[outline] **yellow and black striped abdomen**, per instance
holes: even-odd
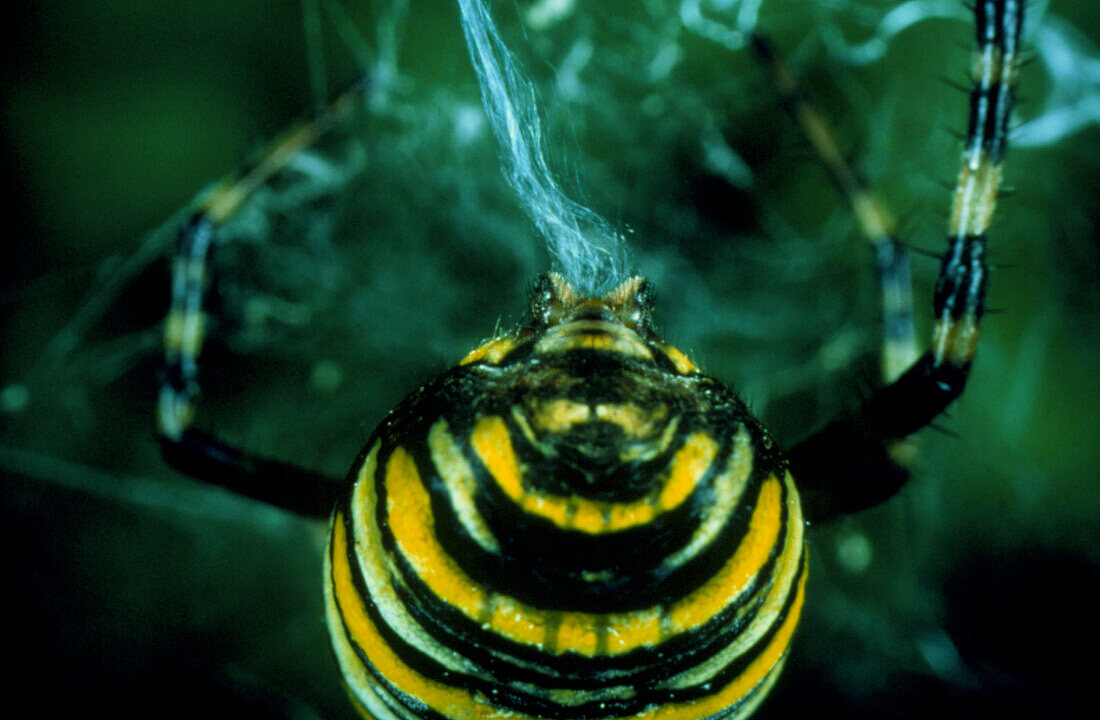
[[[801,609],[805,576],[802,514],[792,480],[764,431],[726,387],[690,368],[606,350],[572,348],[550,355],[508,347],[501,358],[462,365],[409,397],[378,430],[352,470],[354,484],[334,515],[327,569],[327,615],[336,653],[352,696],[365,713],[376,718],[676,718],[745,717],[776,678]]]

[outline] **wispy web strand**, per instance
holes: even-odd
[[[546,161],[534,89],[520,72],[513,57],[501,39],[483,0],[458,0],[465,37],[479,79],[484,106],[500,146],[505,175],[545,240],[555,268],[579,291],[595,295],[618,283],[625,277],[625,243],[621,236],[599,215],[566,196],[555,179]]]

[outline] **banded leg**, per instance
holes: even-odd
[[[296,126],[279,137],[255,163],[217,185],[179,232],[176,255],[173,260],[170,304],[164,330],[164,371],[158,399],[157,419],[163,457],[173,466],[196,479],[221,485],[234,491],[310,517],[328,518],[340,487],[332,478],[280,461],[266,459],[231,446],[207,432],[191,427],[196,400],[199,394],[198,361],[206,329],[202,305],[207,282],[207,264],[218,228],[233,216],[253,193],[281,170],[294,155],[312,144],[361,98],[365,86],[360,83],[342,95],[313,121]]]
[[[908,251],[897,237],[895,220],[881,199],[844,157],[830,124],[811,102],[784,65],[768,39],[755,33],[751,38],[753,50],[770,71],[786,111],[797,123],[836,186],[848,202],[862,234],[873,250],[876,277],[880,288],[882,311],[882,346],[880,358],[880,372],[883,383],[893,382],[917,360],[918,353],[913,314],[911,272]]]
[[[980,0],[975,5],[977,44],[972,70],[974,86],[971,92],[968,130],[950,216],[947,243],[933,297],[935,323],[931,348],[897,379],[874,393],[857,413],[833,423],[794,448],[789,455],[793,471],[800,480],[809,520],[819,520],[869,507],[894,495],[906,481],[906,474],[888,457],[887,446],[932,422],[963,391],[977,344],[988,272],[985,260],[986,236],[995,207],[1007,143],[1008,123],[1014,101],[1023,19],[1023,0]]]

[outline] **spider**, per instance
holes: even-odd
[[[935,419],[963,390],[975,351],[986,285],[985,242],[1000,182],[1024,13],[1018,0],[987,0],[975,6],[977,36],[970,118],[933,305],[936,323],[930,349],[909,363],[904,257],[885,209],[841,159],[828,128],[790,80],[764,39],[755,38],[756,51],[773,69],[781,94],[849,202],[876,255],[885,315],[884,363],[889,381],[848,414],[784,452],[736,395],[659,336],[653,324],[654,290],[641,276],[626,276],[600,289],[554,271],[534,281],[527,322],[493,337],[400,403],[373,433],[343,481],[241,450],[192,425],[204,323],[202,305],[208,250],[217,231],[254,191],[360,98],[357,90],[345,95],[319,119],[284,136],[248,171],[213,191],[181,232],[173,269],[172,305],[165,326],[165,379],[158,404],[162,448],[169,462],[190,475],[309,517],[331,519],[325,578],[326,616],[337,660],[355,706],[368,718],[418,717],[739,718],[752,714],[779,676],[806,597],[805,525],[874,506],[894,495],[906,481],[904,438]]]

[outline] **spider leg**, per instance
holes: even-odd
[[[751,45],[756,55],[769,70],[786,111],[798,125],[835,185],[847,201],[861,233],[873,251],[875,276],[879,287],[881,309],[880,383],[893,383],[917,360],[919,353],[914,320],[910,256],[907,248],[898,238],[894,216],[865,178],[855,169],[842,151],[831,124],[812,102],[803,88],[788,70],[766,36],[754,33],[751,37]],[[917,446],[913,437],[887,441],[884,455],[879,454],[873,466],[862,471],[870,476],[892,478],[903,483],[917,456]]]
[[[294,127],[282,135],[250,166],[220,183],[209,193],[179,233],[176,253],[173,259],[170,303],[164,326],[164,368],[158,400],[157,421],[162,453],[169,464],[199,480],[217,484],[239,493],[309,517],[327,518],[342,484],[332,478],[280,461],[267,459],[229,445],[212,434],[191,427],[199,391],[198,362],[206,327],[202,306],[207,282],[207,262],[219,227],[233,216],[255,190],[280,171],[293,156],[314,142],[361,97],[365,86],[361,83],[348,90],[314,120]]]
[[[890,211],[866,181],[852,166],[841,150],[832,127],[826,118],[810,101],[806,93],[786,68],[771,42],[761,34],[753,34],[750,39],[753,50],[770,71],[786,111],[797,123],[836,186],[849,204],[861,232],[873,251],[875,272],[880,289],[882,312],[881,378],[884,383],[894,382],[917,359],[918,349],[913,317],[912,287],[909,253],[896,234],[896,223]]]
[[[1014,100],[1023,18],[1023,0],[979,0],[975,5],[977,45],[972,68],[973,82],[968,127],[948,228],[947,244],[933,298],[935,321],[931,347],[894,381],[875,391],[857,412],[834,422],[792,449],[789,455],[792,470],[800,479],[809,520],[819,520],[867,508],[892,496],[904,485],[908,475],[889,457],[888,446],[932,422],[964,389],[977,343],[988,274],[985,258],[986,236],[995,207],[1007,143],[1008,123]]]

